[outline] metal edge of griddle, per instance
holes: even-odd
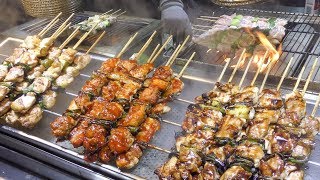
[[[92,175],[96,174],[97,178],[105,176],[115,179],[144,179],[135,175],[123,172],[119,169],[109,165],[98,163],[89,163],[85,161],[83,156],[71,150],[66,149],[58,145],[26,133],[20,130],[4,125],[0,126],[0,140],[6,140],[3,135],[8,136],[14,140],[10,142],[6,142],[7,145],[11,145],[13,147],[18,146],[26,148],[24,152],[31,157],[40,158],[42,157],[36,153],[41,152],[47,157],[51,157],[46,162],[46,163],[54,165],[58,167],[67,171],[72,171],[80,176],[87,175],[91,174]],[[73,169],[65,169],[65,165],[70,167]],[[77,167],[80,172],[77,173],[75,170]],[[6,141],[2,141],[1,144]],[[11,143],[17,143],[14,145]]]

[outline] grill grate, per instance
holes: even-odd
[[[283,12],[265,11],[252,9],[226,8],[222,7],[217,9],[211,16],[218,17],[225,14],[227,15],[231,15],[235,13],[243,15],[247,15],[256,17],[260,17],[271,18],[269,17],[282,18],[288,20],[288,24],[286,26],[286,34],[283,40],[283,51],[278,61],[271,70],[270,75],[281,76],[291,57],[294,57],[294,61],[291,66],[288,75],[289,78],[297,77],[303,66],[306,66],[306,70],[301,79],[306,79],[314,61],[320,54],[320,48],[317,46],[320,45],[320,31],[319,33],[320,25],[320,17],[317,15],[300,14],[296,13]],[[200,57],[196,58],[197,59],[210,64],[219,65],[224,65],[224,54],[217,52],[207,52],[207,49],[195,44],[191,44],[180,57],[183,58],[189,57],[193,51],[197,51]],[[214,25],[214,22],[210,22],[196,19],[193,24],[205,26],[210,26]],[[312,76],[312,81],[316,82],[320,82],[319,70],[320,66],[319,63],[316,68],[316,73]],[[205,31],[197,30],[202,28],[193,29],[194,36],[197,37]],[[258,67],[251,67],[249,71],[255,71]],[[245,64],[242,68],[242,71],[245,67]]]

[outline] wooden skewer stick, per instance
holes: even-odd
[[[96,40],[86,52],[85,55],[86,53],[86,55],[90,53],[90,52],[97,44],[102,38],[105,34],[106,33],[104,30]]]
[[[216,20],[203,18],[196,18],[199,20],[207,21],[212,22],[216,22]]]
[[[59,47],[59,49],[63,49],[74,37],[78,34],[79,30],[80,27],[77,27],[72,33]]]
[[[310,82],[312,76],[315,69],[315,67],[318,61],[318,58],[316,58],[313,64],[311,71],[310,71],[308,76],[307,79],[307,80],[304,87],[302,93],[302,95],[303,97],[307,89]]]
[[[167,44],[169,43],[173,36],[171,35],[170,35],[165,42],[161,47],[159,50],[154,56],[151,60],[150,63],[152,63],[157,59],[160,54],[164,49]]]
[[[138,32],[134,34],[134,37],[133,35],[125,45],[123,48],[116,57],[116,58],[120,58],[122,56],[129,46],[131,44],[138,34]]]
[[[105,15],[112,12],[113,10],[114,9],[110,9],[110,10],[100,15]]]
[[[180,72],[178,76],[178,78],[179,80],[182,76],[187,67],[194,57],[196,53],[197,52],[193,52],[191,56],[188,60],[186,64],[184,66]]]
[[[259,91],[261,93],[265,85],[265,84],[270,72],[273,65],[273,64],[271,61],[268,65],[268,68],[262,83]]]
[[[160,47],[160,44],[157,44],[157,45],[151,54],[148,60],[147,59],[147,63],[150,63],[151,60],[156,53]]]
[[[253,56],[252,56],[249,61],[247,66],[241,79],[239,84],[239,88],[240,90],[243,83],[248,71],[251,64],[254,58]]]
[[[47,28],[46,28],[45,32],[44,30],[40,37],[44,36],[55,24],[59,22],[60,19],[59,18],[57,19]]]
[[[193,26],[205,28],[212,28],[212,26],[199,25],[193,25]]]
[[[121,12],[121,13],[116,15],[116,17],[118,17],[126,13],[126,11],[125,11]]]
[[[235,67],[228,81],[229,84],[232,80],[236,72],[239,67],[241,61],[246,51],[246,49],[244,49],[241,54]]]
[[[258,68],[251,83],[250,86],[253,86],[254,85],[257,78],[262,68],[262,64],[263,63],[259,64]]]
[[[60,26],[52,36],[53,37],[57,36],[57,35],[67,24],[74,15],[74,13],[72,13]]]
[[[303,74],[305,70],[306,66],[303,66],[300,73],[299,73],[297,81],[293,89],[293,91],[296,91],[301,80]]]
[[[215,19],[219,19],[219,17],[207,16],[200,16],[200,18],[204,18]]]
[[[170,151],[159,147],[149,144],[145,144],[146,147],[157,150],[170,154],[172,152]]]
[[[317,100],[311,114],[311,117],[314,117],[316,113],[320,103],[320,92],[317,99]]]
[[[115,11],[108,16],[110,16],[115,14],[121,11],[121,9],[119,9]]]
[[[53,24],[62,14],[62,12],[60,12],[54,19],[53,18],[49,24],[46,24],[48,25],[44,27],[38,34],[39,37],[40,35],[40,37],[44,35],[46,33],[43,33],[52,27],[51,24]]]
[[[231,61],[231,58],[227,58],[226,61],[226,63],[218,79],[217,78],[217,82],[220,82],[222,79],[225,73],[227,68],[229,65]]]
[[[188,41],[190,37],[190,35],[188,35],[183,42],[181,46],[177,52],[174,56],[172,61],[170,62],[169,66],[171,66],[176,58],[177,58],[180,53],[181,52]]]
[[[287,74],[293,60],[293,57],[292,57],[287,65],[287,66],[283,74],[282,75],[282,76],[276,90],[279,91],[283,82],[283,81]]]
[[[73,47],[73,49],[79,48],[78,47],[89,35],[98,24],[97,22],[93,27],[92,25],[92,28],[81,37],[78,41]]]
[[[54,35],[54,39],[56,39],[68,28],[71,24],[71,22],[62,29],[61,30],[55,37]]]
[[[193,27],[192,29],[194,30],[206,32],[207,30],[196,28]]]
[[[171,121],[165,120],[161,120],[162,122],[176,126],[177,126],[181,127],[182,125]]]
[[[165,65],[165,66],[169,66],[170,65],[172,60],[173,60],[175,55],[178,51],[181,46],[181,44],[180,44],[176,47],[175,51],[174,51]]]
[[[153,33],[142,47],[138,53],[136,57],[137,61],[138,60],[148,47],[152,41],[154,36],[156,35],[157,31],[154,31]]]

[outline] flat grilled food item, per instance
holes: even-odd
[[[235,53],[238,49],[246,48],[250,52],[255,54],[259,54],[261,47],[263,51],[261,54],[263,55],[266,50],[260,44],[259,40],[255,34],[255,31],[259,31],[265,34],[268,39],[272,45],[276,46],[281,43],[282,40],[285,35],[285,25],[287,24],[287,20],[282,19],[278,18],[262,18],[249,16],[245,16],[237,14],[230,15],[232,16],[224,15],[220,16],[213,26],[207,31],[199,36],[193,39],[195,43],[202,45],[214,50],[226,53]]]
[[[88,19],[81,22],[71,27],[71,28],[75,28],[80,27],[80,30],[87,32],[94,26],[96,26],[92,32],[94,34],[95,34],[99,31],[105,29],[105,28],[110,26],[117,21],[117,17],[112,15],[107,15],[107,14],[105,15],[95,15],[91,17],[88,18]]]

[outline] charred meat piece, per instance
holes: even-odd
[[[314,137],[317,135],[320,129],[320,123],[319,118],[314,118],[316,117],[307,116],[309,117],[306,117],[302,120],[300,125],[299,128],[303,128],[301,129],[305,130],[307,137],[313,138]]]
[[[232,180],[245,179],[249,179],[252,175],[252,173],[245,170],[243,167],[239,166],[233,166],[228,169],[222,174],[220,179],[223,180]]]
[[[156,169],[155,174],[157,174],[160,180],[161,179],[163,180],[168,179],[182,179],[182,178],[179,171],[178,170],[179,159],[177,157],[173,156],[165,163],[160,167]]]
[[[258,102],[258,107],[265,109],[280,109],[283,105],[283,103],[280,92],[276,90],[272,89],[264,89],[260,94]]]
[[[183,146],[194,148],[198,151],[200,152],[204,152],[204,150],[210,146],[213,142],[214,136],[215,135],[213,131],[209,129],[205,130],[199,130],[190,134],[186,134],[185,136],[180,136],[176,138],[176,149],[179,153],[180,149],[180,147]]]
[[[80,92],[78,96],[72,100],[68,108],[69,111],[75,112],[79,111],[83,113],[86,113],[89,108],[92,104],[90,95],[82,92]]]
[[[157,120],[153,118],[148,117],[141,125],[140,128],[140,130],[136,136],[136,141],[140,142],[149,143],[157,131],[160,130],[160,122]]]
[[[281,173],[281,178],[288,180],[303,180],[304,178],[304,171],[302,170],[296,165],[292,163],[286,163],[284,167],[284,170],[282,174]]]
[[[111,130],[111,133],[109,139],[108,146],[109,146],[111,151],[116,154],[120,154],[125,152],[129,150],[132,145],[134,141],[134,138],[129,130],[125,127],[119,127]]]
[[[68,136],[71,130],[77,125],[78,121],[73,118],[69,116],[62,116],[57,118],[52,122],[50,124],[50,128],[51,126],[52,133],[55,137],[62,138]]]
[[[32,128],[40,121],[42,117],[43,111],[39,105],[35,105],[27,112],[21,116],[18,120],[21,124],[24,127],[28,128]]]
[[[98,119],[110,121],[114,121],[121,117],[124,111],[122,106],[118,103],[114,102],[108,102],[104,100],[99,99],[95,99],[97,100],[94,100],[92,106],[88,112],[87,113],[88,116],[94,118],[94,119]]]
[[[243,119],[228,115],[227,115],[222,119],[223,123],[221,127],[217,133],[216,132],[216,137],[225,138],[231,138],[231,139],[236,137],[242,128],[246,121]]]
[[[131,76],[140,80],[145,80],[147,75],[152,71],[154,66],[153,65],[152,63],[146,63],[140,66],[138,66],[131,70],[130,73]]]
[[[118,122],[118,126],[133,127],[139,127],[141,123],[145,120],[146,116],[146,112],[148,107],[147,106],[146,104],[139,103],[135,103],[135,101],[130,107],[128,114],[122,119]]]
[[[270,144],[268,148],[267,146],[268,151],[271,151],[271,154],[275,153],[279,153],[284,155],[288,155],[292,153],[293,148],[294,148],[296,143],[296,139],[295,138],[291,136],[291,134],[284,130],[277,127],[276,128],[274,131],[268,133],[267,137],[266,138],[269,142]]]
[[[89,126],[90,120],[86,119],[84,119],[70,132],[69,137],[69,139],[73,147],[77,148],[83,145],[83,143],[85,136],[86,130]]]
[[[107,86],[103,86],[102,89],[102,97],[107,101],[112,101],[115,97],[117,93],[121,88],[121,84],[119,82],[115,81],[110,81]]]
[[[227,159],[229,157],[234,153],[235,149],[236,148],[228,144],[224,145],[219,145],[210,147],[206,152],[205,151],[207,157],[212,157],[214,160],[214,162],[219,162],[219,166],[223,166],[222,169],[225,166],[224,163]],[[216,144],[218,144],[217,142]]]
[[[280,118],[279,118],[277,123],[280,125],[285,126],[291,127],[295,127],[299,126],[302,120],[303,119],[299,119],[301,118],[299,117],[297,112],[292,112],[286,111],[286,112],[282,114]]]
[[[202,161],[201,157],[200,157],[195,149],[183,146],[181,146],[180,149],[179,158],[180,162],[186,164],[186,170],[190,171],[191,172],[200,172],[199,166],[200,167],[202,163]]]
[[[262,176],[264,177],[273,178],[280,178],[281,173],[284,171],[284,162],[279,155],[275,154],[275,155],[267,159],[263,159],[261,160],[259,168]]]
[[[235,154],[239,157],[241,157],[252,160],[254,162],[255,166],[255,167],[259,167],[260,160],[265,156],[262,145],[257,143],[247,140],[243,142],[238,146],[237,146],[235,150]]]
[[[256,139],[264,139],[267,134],[269,129],[270,123],[269,119],[257,118],[256,118],[249,122],[249,125],[247,129],[247,135],[249,138]]]
[[[220,178],[220,174],[218,173],[217,169],[214,164],[210,163],[211,162],[206,162],[202,170],[201,171],[201,175],[203,179],[218,179]]]
[[[159,78],[153,78],[155,77],[151,78],[150,83],[148,87],[153,87],[157,88],[162,92],[166,91],[169,86],[170,86],[170,82],[168,81],[163,80]]]
[[[277,123],[280,117],[283,112],[283,109],[272,110],[264,109],[256,109],[255,114],[255,119],[265,119],[269,121],[271,123]]]
[[[168,66],[161,66],[159,67],[155,70],[155,71],[153,75],[154,78],[158,78],[165,81],[169,82],[172,78],[173,77],[173,73],[172,69]]]
[[[165,91],[163,95],[162,95],[165,100],[171,100],[176,96],[180,94],[184,86],[184,84],[181,80],[177,78],[173,78],[170,83],[170,85],[166,91]]]
[[[135,84],[133,83],[127,83],[125,84],[124,84],[122,88],[117,92],[116,97],[117,100],[125,100],[130,102],[132,98],[133,95],[137,93],[137,92],[141,87],[141,85],[136,83]]]
[[[305,117],[306,113],[306,102],[303,97],[301,93],[297,91],[291,93],[286,95],[285,102],[285,106],[287,114],[288,113],[296,113],[299,120]]]
[[[139,161],[139,160],[142,155],[142,151],[138,144],[135,144],[131,146],[129,150],[125,153],[118,155],[116,159],[116,163],[117,167],[124,169],[130,169],[134,167]]]
[[[83,147],[84,147],[86,152],[94,152],[105,145],[107,141],[106,137],[107,133],[106,129],[102,126],[97,124],[92,124],[86,129],[85,134],[85,135],[83,143]]]
[[[138,65],[136,60],[122,60],[118,61],[118,62],[115,68],[115,71],[120,72],[126,73],[126,74],[130,72],[131,70],[135,69]]]

